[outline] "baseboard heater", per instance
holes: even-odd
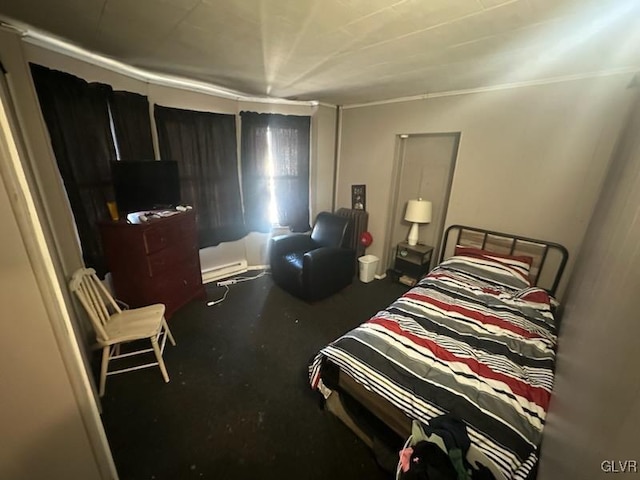
[[[205,284],[210,282],[229,277],[230,276],[246,272],[248,269],[248,265],[246,260],[239,260],[239,261],[213,267],[202,270],[202,280]]]

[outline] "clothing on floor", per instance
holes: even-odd
[[[433,419],[426,426],[414,420],[412,424],[412,434],[410,446],[400,451],[400,467],[399,478],[403,480],[495,480],[490,470],[481,465],[476,470],[466,459],[471,443],[467,433],[466,425],[459,419],[451,415],[444,415]]]

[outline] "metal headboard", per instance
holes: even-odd
[[[453,255],[454,250],[456,245],[460,245],[478,248],[496,253],[515,255],[525,255],[534,258],[530,273],[531,284],[544,288],[553,295],[555,295],[569,257],[567,249],[560,244],[527,237],[462,225],[451,225],[445,231],[441,248],[439,262]]]

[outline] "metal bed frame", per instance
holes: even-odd
[[[452,250],[457,245],[478,248],[500,254],[517,255],[525,255],[533,258],[531,277],[532,284],[546,289],[551,295],[555,295],[557,290],[569,257],[569,253],[565,247],[557,243],[545,241],[528,237],[461,225],[451,225],[445,231],[439,259],[439,264],[446,258],[453,255]],[[455,243],[450,243],[455,235]]]
[[[526,255],[534,257],[534,266],[531,278],[532,284],[546,289],[552,296],[556,293],[569,257],[567,249],[560,244],[527,237],[461,225],[451,225],[446,229],[440,246],[439,263],[453,255],[456,245],[480,248],[497,253],[513,255]],[[343,392],[347,394],[389,428],[402,438],[406,438],[411,432],[411,420],[399,409],[383,398],[369,391],[331,363],[337,386],[327,402],[327,408],[370,446],[374,439],[357,425],[343,406],[340,396]],[[551,285],[547,289],[542,285]],[[535,472],[529,477],[534,478]]]

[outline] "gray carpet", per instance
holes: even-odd
[[[353,433],[322,408],[319,393],[310,390],[307,379],[307,367],[310,360],[321,347],[368,318],[403,293],[407,288],[387,279],[365,284],[357,280],[343,291],[323,301],[308,304],[289,295],[273,284],[269,276],[233,285],[225,302],[208,308],[205,301],[194,301],[181,310],[168,322],[178,344],[175,348],[167,344],[165,360],[172,382],[165,384],[156,368],[110,377],[103,400],[103,420],[119,474],[121,479],[295,479],[386,479],[390,476],[379,468],[373,455]],[[225,290],[210,284],[207,288],[208,300],[220,298]]]

